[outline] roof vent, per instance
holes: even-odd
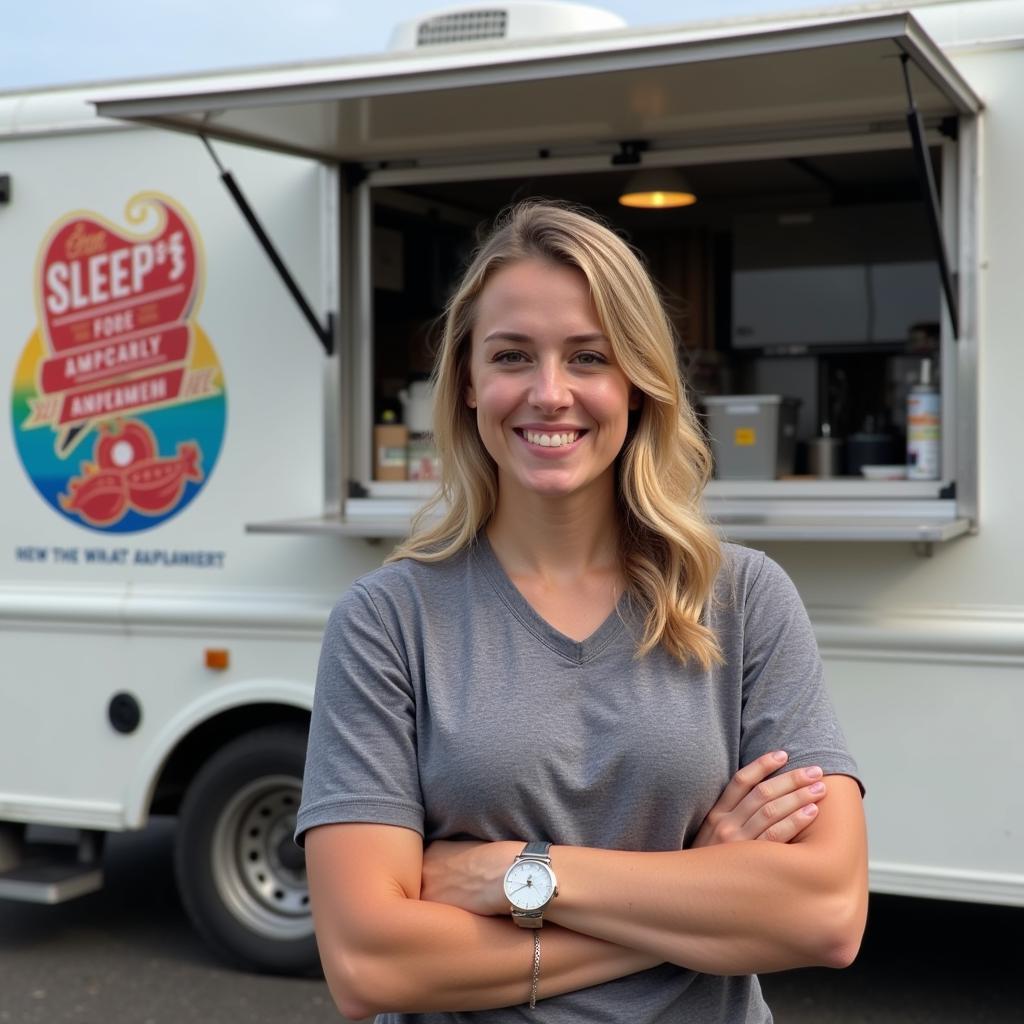
[[[449,44],[484,43],[495,41],[536,39],[625,27],[626,22],[618,15],[584,4],[538,0],[513,1],[501,4],[448,8],[399,23],[393,31],[389,50],[409,50]]]
[[[416,43],[417,47],[449,43],[455,43],[488,39],[506,39],[508,24],[508,12],[504,9],[472,9],[433,16],[420,21],[417,26]]]

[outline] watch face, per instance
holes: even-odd
[[[510,903],[518,910],[536,910],[547,904],[552,897],[554,888],[554,875],[550,868],[544,863],[526,860],[515,863],[506,873],[504,880],[504,892]]]

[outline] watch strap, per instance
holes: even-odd
[[[522,851],[517,858],[528,858],[549,859],[549,853],[552,843],[543,841],[533,841],[526,843]]]
[[[516,925],[526,928],[538,929],[543,927],[543,911],[531,911],[529,912],[513,909],[510,916]]]

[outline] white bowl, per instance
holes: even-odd
[[[899,480],[907,478],[907,467],[904,465],[862,465],[861,470],[863,476],[870,480]]]

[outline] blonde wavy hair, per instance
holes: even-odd
[[[618,463],[620,556],[629,595],[645,612],[644,632],[636,653],[639,658],[660,644],[682,663],[693,657],[705,670],[724,661],[715,633],[703,623],[723,557],[719,537],[702,510],[702,494],[711,474],[711,455],[696,414],[684,392],[671,325],[653,283],[633,249],[592,214],[563,202],[528,200],[503,210],[488,237],[479,246],[443,314],[443,332],[434,371],[434,437],[442,472],[439,490],[413,520],[412,535],[388,556],[387,561],[409,558],[428,563],[447,559],[471,543],[496,510],[498,495],[498,468],[480,440],[474,411],[465,404],[476,302],[490,277],[499,269],[522,260],[539,259],[577,268],[585,275],[601,326],[627,379],[644,394],[640,409],[634,413]]]

